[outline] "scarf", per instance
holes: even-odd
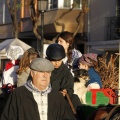
[[[39,90],[33,85],[31,80],[30,80],[26,82],[24,86],[30,91],[33,92],[33,91],[41,94],[46,94],[50,93],[52,89],[50,83],[48,86],[44,91],[41,91]]]

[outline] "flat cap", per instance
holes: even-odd
[[[54,67],[52,63],[48,60],[44,58],[36,58],[31,62],[30,67],[31,69],[36,71],[43,72],[52,72],[54,69]]]

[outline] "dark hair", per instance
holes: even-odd
[[[69,43],[69,46],[67,52],[68,61],[67,62],[68,64],[71,63],[72,59],[72,53],[73,45],[74,37],[73,39],[73,34],[67,31],[63,31],[65,32],[61,32],[57,37],[56,43],[57,42],[58,44],[58,38],[60,37],[65,40],[65,41]]]

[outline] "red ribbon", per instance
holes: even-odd
[[[19,64],[19,62],[20,61],[16,60],[14,65],[12,62],[13,61],[11,61],[7,63],[6,62],[5,71],[6,71],[10,69],[12,67]]]

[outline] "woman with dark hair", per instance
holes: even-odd
[[[67,31],[63,31],[65,32],[61,32],[57,37],[57,38],[56,42],[64,47],[66,55],[66,56],[63,60],[63,61],[68,67],[71,71],[72,73],[73,69],[74,68],[72,68],[78,59],[78,58],[82,56],[81,52],[75,49],[73,43],[74,41],[73,34]]]

